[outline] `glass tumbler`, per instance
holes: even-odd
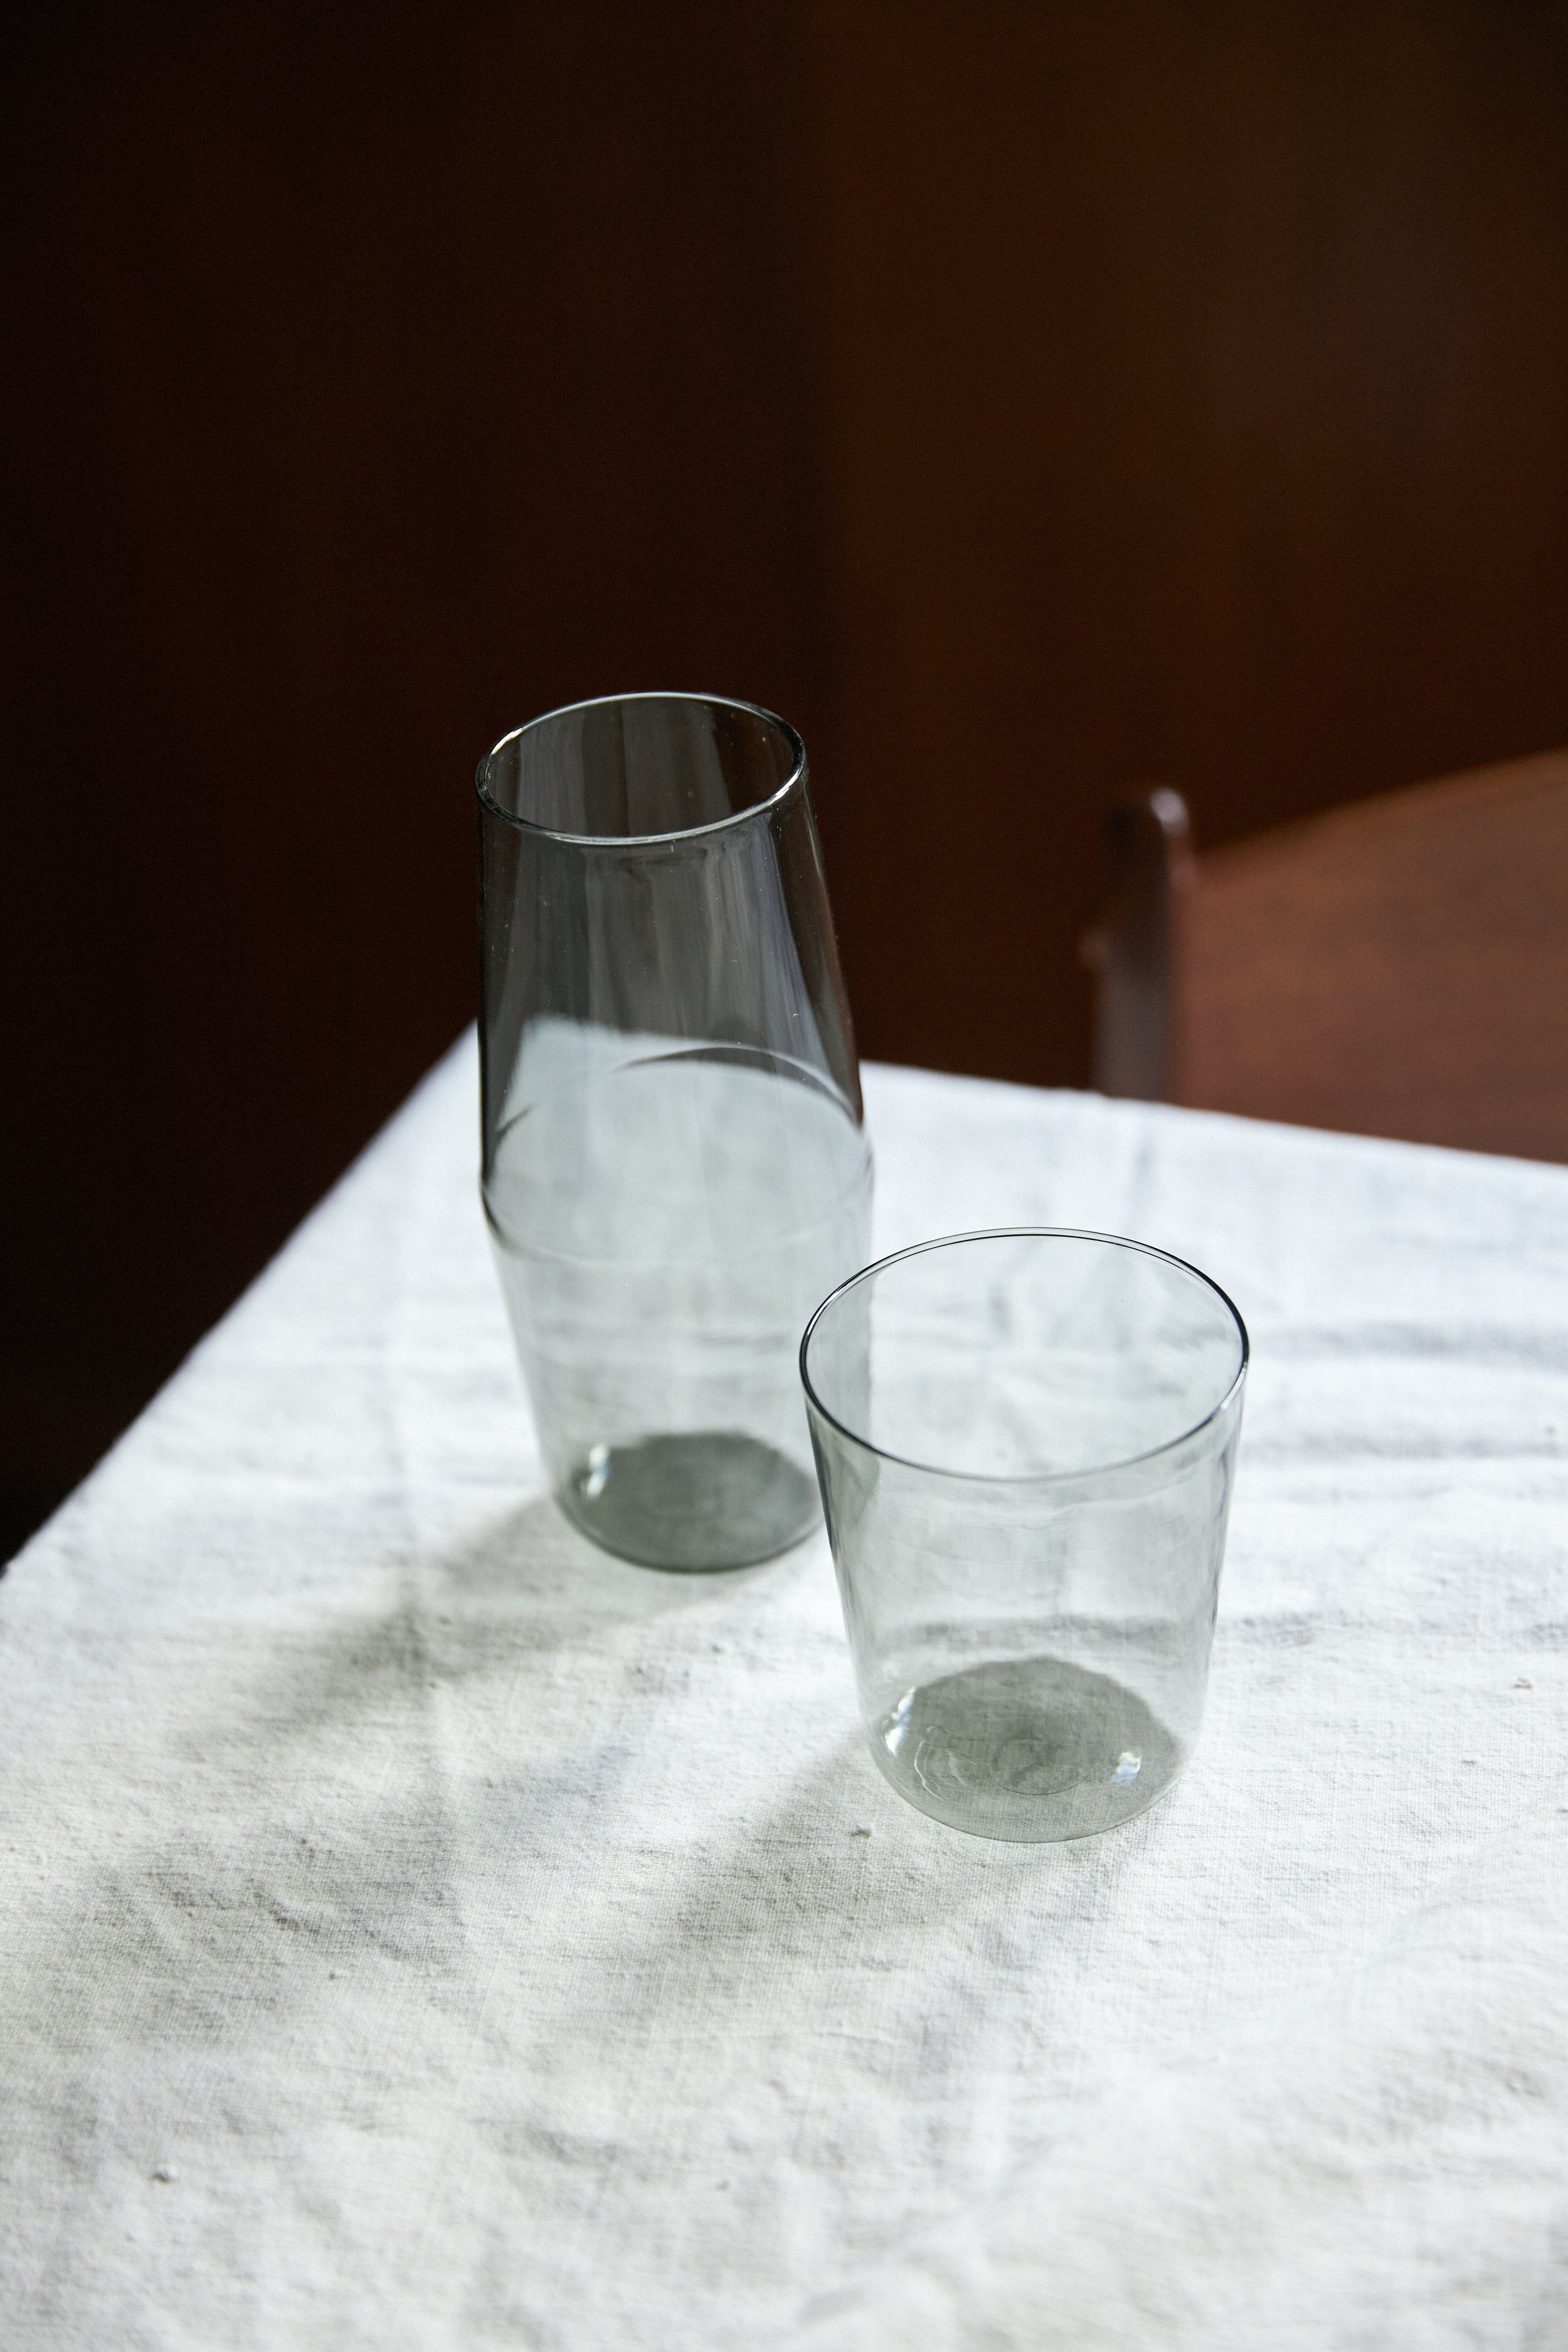
[[[801,739],[779,719],[746,703],[649,693],[599,700],[552,712],[504,738],[480,764],[482,1193],[495,1255],[545,1461],[559,1502],[584,1531],[610,1552],[660,1569],[711,1570],[755,1562],[792,1544],[818,1522],[819,1501],[795,1365],[800,1331],[817,1299],[866,1258],[871,1174],[851,1026],[837,956]]]
[[[995,1839],[1038,1843],[1091,1835],[1142,1812],[1171,1786],[1191,1752],[1203,1708],[1249,1347],[1240,1315],[1215,1283],[1182,1261],[1131,1241],[1041,1228],[967,1234],[911,1248],[854,1275],[816,1309],[801,1346],[802,1375],[862,1713],[875,1762],[902,1797],[940,1822]]]

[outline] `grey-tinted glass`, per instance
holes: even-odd
[[[999,1838],[1030,1841],[1086,1835],[1142,1811],[1172,1783],[1190,1751],[1201,1717],[1246,1372],[1247,1335],[1234,1307],[1206,1277],[1163,1254],[1105,1236],[1038,1231],[963,1236],[904,1254],[861,1272],[822,1306],[801,1352],[816,1458],[865,1722],[877,1764],[909,1800],[944,1822]]]
[[[663,695],[624,698],[556,712],[506,739],[479,768],[482,930],[483,1192],[498,1264],[548,1467],[562,1506],[596,1541],[629,1559],[665,1568],[719,1568],[768,1557],[811,1528],[819,1509],[793,1361],[800,1330],[816,1300],[865,1256],[871,1178],[855,1057],[799,740],[780,721],[745,705]]]

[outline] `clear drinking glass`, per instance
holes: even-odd
[[[1035,1843],[1090,1835],[1142,1811],[1170,1787],[1192,1750],[1204,1701],[1248,1353],[1246,1328],[1231,1301],[1201,1272],[1157,1250],[1107,1235],[1038,1229],[967,1234],[911,1248],[856,1274],[819,1307],[802,1340],[801,1370],[862,1711],[876,1763],[902,1796],[938,1821],[992,1838]]]
[[[816,1523],[820,1508],[795,1363],[800,1331],[814,1305],[867,1256],[871,1172],[849,1015],[840,976],[800,739],[778,719],[743,703],[668,693],[602,699],[551,713],[503,739],[480,765],[482,1189],[495,1254],[547,1465],[563,1508],[598,1544],[658,1568],[714,1569],[753,1562],[791,1545]]]

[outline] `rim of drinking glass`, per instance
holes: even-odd
[[[990,1486],[1042,1486],[1079,1483],[1152,1462],[1184,1446],[1222,1416],[1243,1386],[1250,1360],[1250,1341],[1246,1323],[1234,1301],[1214,1278],[1178,1255],[1136,1239],[1078,1228],[1021,1226],[981,1229],[936,1237],[884,1255],[850,1276],[823,1299],[806,1324],[798,1352],[799,1375],[809,1401],[823,1418],[848,1442],[877,1457],[925,1475]],[[1171,1439],[1142,1452],[1070,1470],[1003,1473],[961,1470],[893,1453],[847,1425],[824,1403],[808,1371],[808,1349],[818,1322],[845,1294],[904,1260],[973,1242],[1005,1240],[1085,1240],[1160,1260],[1200,1282],[1218,1298],[1234,1322],[1240,1349],[1237,1371],[1222,1396],[1197,1421]]]
[[[806,775],[806,749],[798,732],[775,713],[738,697],[648,688],[633,693],[592,697],[548,710],[505,733],[478,764],[476,784],[479,799],[492,814],[519,829],[573,846],[629,847],[673,844],[716,834],[746,823],[778,805]],[[502,807],[490,790],[487,780],[490,761],[507,746],[535,729],[574,713],[608,705],[622,705],[643,700],[691,703],[747,713],[778,730],[794,754],[790,773],[772,793],[750,806],[697,826],[625,835],[575,834],[543,825]]]

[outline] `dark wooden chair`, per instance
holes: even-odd
[[[1458,775],[1367,800],[1198,856],[1192,849],[1185,804],[1172,790],[1151,791],[1111,811],[1107,907],[1084,951],[1097,973],[1094,1080],[1101,1091],[1321,1127],[1568,1162],[1568,751]]]

